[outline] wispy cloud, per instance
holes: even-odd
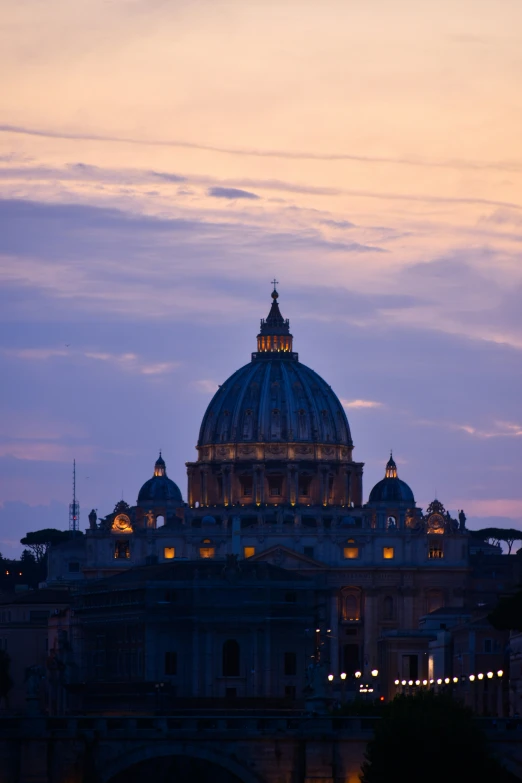
[[[206,394],[213,394],[218,390],[218,385],[215,381],[208,379],[202,379],[200,380],[196,380],[192,382],[192,386],[199,391]]]
[[[362,399],[349,400],[345,399],[341,399],[341,402],[344,408],[349,408],[366,409],[383,407],[383,403],[375,401]]]
[[[220,187],[216,186],[208,189],[208,195],[215,198],[234,199],[245,199],[256,200],[260,198],[258,195],[252,192],[236,188]]]
[[[203,144],[180,139],[152,139],[97,133],[72,132],[7,124],[0,124],[0,132],[56,139],[118,143],[145,146],[174,147],[190,149],[235,156],[317,161],[349,161],[366,164],[388,164],[415,167],[440,168],[470,170],[493,170],[522,172],[522,161],[479,161],[458,159],[454,160],[433,160],[411,156],[382,156],[340,152],[326,153],[307,151],[278,150],[231,147]]]
[[[3,349],[2,353],[13,358],[28,361],[46,361],[51,359],[67,357],[72,360],[85,359],[111,364],[126,372],[154,376],[169,373],[178,368],[181,363],[172,361],[154,362],[147,361],[134,353],[124,353],[120,354],[97,351],[83,351],[63,349],[43,348],[24,348],[20,349]]]

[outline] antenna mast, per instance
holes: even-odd
[[[79,518],[80,514],[79,509],[79,503],[76,497],[76,475],[75,460],[73,460],[73,502],[69,506],[69,530],[76,533],[79,529]]]

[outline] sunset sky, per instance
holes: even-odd
[[[390,447],[421,508],[437,496],[451,512],[464,507],[471,527],[497,524],[522,527],[522,3],[518,0],[228,0],[0,0],[0,366],[0,552],[7,556],[20,553],[19,537],[39,527],[67,528],[73,458],[77,460],[82,529],[92,506],[107,515],[122,496],[132,505],[161,448],[170,474],[186,495],[185,462],[194,458],[200,420],[216,386],[249,360],[261,318],[268,314],[272,278],[278,278],[281,310],[291,322],[295,351],[330,383],[345,405],[355,444],[354,458],[365,462],[365,497],[383,474]]]

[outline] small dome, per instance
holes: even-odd
[[[153,477],[147,481],[141,488],[138,495],[138,505],[149,505],[170,503],[179,504],[183,503],[181,492],[175,482],[168,478],[166,472],[166,465],[162,457],[160,451],[160,455],[155,464],[154,473]]]
[[[370,503],[384,502],[403,502],[414,505],[415,503],[413,492],[409,486],[403,481],[398,478],[397,471],[397,467],[391,453],[390,458],[386,466],[385,477],[374,486],[370,493],[369,500]]]
[[[209,515],[207,515],[202,518],[202,525],[214,525],[216,524],[216,520],[213,516]]]

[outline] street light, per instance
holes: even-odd
[[[377,677],[379,673],[377,669],[373,669],[372,671],[371,669],[371,676],[373,677]]]
[[[497,673],[497,675],[499,678],[503,676],[503,670],[498,670]]]
[[[454,678],[453,676],[453,681],[454,683],[458,683],[459,679],[456,675]]]
[[[402,686],[406,686],[407,683],[406,680],[402,680],[401,684]]]
[[[476,681],[474,680],[476,679],[474,674],[470,674],[472,675],[469,675],[469,680],[472,682]]]
[[[419,686],[420,684],[420,680],[416,680],[415,683],[416,686]]]
[[[445,678],[444,680],[445,684],[449,684],[450,682],[450,678]]]
[[[488,679],[492,679],[494,675],[492,671],[488,671],[490,672],[487,672],[487,677]]]
[[[442,679],[438,678],[440,679],[437,679],[437,684],[440,685],[442,684]]]
[[[428,685],[428,681],[427,680],[423,680],[422,682],[423,686],[427,686]]]
[[[479,680],[483,680],[484,676],[484,674],[483,673],[479,673],[477,676]]]
[[[333,674],[329,674],[328,676],[328,680],[331,682],[332,680],[333,682],[334,676]]]
[[[356,671],[354,674],[354,676],[358,679],[360,679],[362,675],[361,671]]]
[[[341,680],[345,681],[344,680],[346,679],[347,675],[345,672],[342,672],[340,675]]]
[[[394,682],[394,683],[397,687],[400,683],[400,682],[397,678]]]

